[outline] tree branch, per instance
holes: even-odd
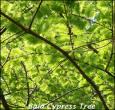
[[[92,67],[100,70],[106,73],[110,76],[114,78],[115,78],[115,76],[113,75],[107,70],[101,68],[96,65],[92,65],[86,62],[83,63]],[[77,61],[81,62],[80,61],[80,60],[77,59]]]
[[[2,89],[0,87],[0,99],[2,102],[3,106],[5,110],[10,110],[10,108],[4,96]]]
[[[24,70],[26,75],[26,79],[27,89],[28,98],[26,104],[27,107],[29,105],[30,97],[30,93],[29,88],[30,90],[29,86],[28,77],[28,73],[25,65],[23,61],[21,61],[21,64]]]
[[[79,46],[75,48],[74,47],[74,51],[79,48],[81,47],[85,47],[85,46],[94,44],[102,42],[108,40],[112,40],[110,38],[106,38],[108,39],[104,39],[96,42],[89,42],[83,45]]]
[[[60,61],[59,61],[58,65],[57,65],[52,69],[51,69],[46,73],[49,74],[53,73],[53,71],[55,71],[61,64],[67,60],[68,59],[64,59]]]
[[[1,43],[3,43],[7,40],[8,40],[14,36],[22,32],[23,31],[20,31],[16,33],[3,40]]]
[[[73,52],[74,48],[74,43],[73,36],[72,27],[68,18],[70,15],[71,17],[72,10],[71,13],[68,13],[66,7],[65,3],[64,2],[64,7],[66,18],[66,25],[68,30],[68,34],[70,38],[70,43],[72,51],[73,58],[75,59],[74,50]]]
[[[43,1],[41,0],[37,9],[35,13],[29,26],[29,29],[31,29],[31,27],[34,21],[36,15],[39,10],[41,5]]]
[[[10,41],[9,41],[5,44],[8,44],[14,41],[18,38],[19,38],[25,34],[24,32],[22,33],[21,33],[14,38]]]
[[[82,77],[88,81],[95,90],[97,93],[100,99],[103,104],[103,106],[104,106],[106,110],[109,110],[109,108],[108,108],[104,99],[101,94],[101,92],[100,92],[98,87],[92,79],[88,77],[78,64],[68,55],[68,53],[56,45],[45,38],[36,33],[29,29],[25,27],[10,17],[2,12],[1,10],[0,13],[0,14],[4,16],[6,18],[12,22],[24,31],[28,33],[29,34],[30,34],[39,39],[43,41],[51,46],[57,50],[65,56],[74,66],[79,72],[82,76]]]
[[[2,35],[7,29],[3,27],[4,28],[0,28],[0,35]]]
[[[8,53],[7,57],[4,63],[1,65],[2,67],[3,68],[5,64],[9,61],[10,55],[12,49],[10,49]]]
[[[110,57],[106,66],[105,71],[107,71],[112,59],[113,53],[113,47],[111,51]]]

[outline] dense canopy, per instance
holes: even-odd
[[[115,44],[113,34],[112,8],[113,6],[112,0],[93,1],[65,0],[10,0],[1,0],[1,25],[0,29],[1,39],[1,87],[1,98],[2,104],[1,108],[8,110],[18,110],[22,109],[26,110],[33,107],[34,108],[40,105],[45,105],[43,109],[50,109],[54,107],[53,105],[71,105],[71,107],[66,109],[75,109],[79,110],[81,107],[81,103],[88,105],[94,104],[96,110],[110,109],[114,109],[114,52],[114,48],[113,44]]]

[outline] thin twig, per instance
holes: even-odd
[[[112,59],[113,53],[113,48],[112,48],[110,57],[105,69],[105,71],[107,71],[109,66]]]
[[[73,35],[72,28],[69,20],[68,17],[72,15],[69,15],[68,14],[65,3],[64,2],[64,7],[66,18],[66,25],[68,30],[68,34],[70,38],[70,43],[72,51],[73,58],[75,59],[74,51],[72,50],[74,50],[74,46]],[[72,14],[72,10],[71,13]]]
[[[1,36],[6,30],[7,30],[4,26],[3,28],[0,28],[0,38]]]
[[[28,73],[25,65],[23,61],[21,61],[21,64],[24,70],[26,75],[26,79],[27,89],[28,98],[26,104],[27,107],[29,105],[30,97],[30,93],[29,88],[30,90],[29,86],[28,77]]]
[[[94,49],[101,49],[107,46],[111,43],[111,41],[106,44],[105,45],[98,47]],[[82,52],[94,51],[90,49],[90,50],[89,49],[82,51]],[[79,50],[78,51],[77,50],[74,50],[75,52],[79,52]],[[81,51],[80,52],[81,52]]]
[[[96,42],[92,41],[94,42],[89,42],[83,45],[79,46],[73,49],[75,50],[81,47],[84,47],[88,45],[93,44],[99,43],[107,40],[111,40],[111,38],[106,38],[108,39],[104,39]]]
[[[41,5],[43,1],[41,0],[37,9],[33,17],[29,26],[29,29],[31,29],[33,23],[36,15],[39,10]]]
[[[23,31],[20,31],[10,36],[1,42],[2,43],[6,42],[5,41],[10,39],[14,36],[22,32]]]
[[[25,34],[24,32],[22,33],[21,33],[14,38],[10,41],[9,41],[5,44],[8,44],[14,41],[18,38],[19,38]]]
[[[10,108],[4,96],[2,89],[0,87],[0,99],[2,102],[3,106],[5,110],[10,110]]]
[[[58,65],[55,65],[57,66],[53,69],[51,69],[46,73],[49,74],[50,74],[58,68],[61,64],[67,60],[66,58],[60,61],[59,61]]]
[[[2,69],[4,67],[9,60],[11,52],[12,49],[9,50],[9,51],[6,59],[2,65]]]
[[[110,76],[114,78],[115,76],[111,74],[108,70],[103,69],[97,66],[97,65],[92,65],[86,62],[84,62],[84,64],[91,66],[91,67],[94,67],[94,68],[98,69],[108,74]],[[80,60],[77,59],[77,61],[79,61],[80,62]],[[82,62],[83,63],[83,62]]]
[[[6,89],[7,87],[9,94],[11,91],[8,84],[3,75],[2,76],[1,80],[2,79],[3,79],[6,85]]]

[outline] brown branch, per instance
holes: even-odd
[[[29,86],[28,77],[28,73],[25,65],[23,61],[21,61],[21,64],[24,70],[26,75],[26,79],[27,89],[28,98],[26,104],[27,107],[29,105],[30,97],[30,92],[29,88],[30,90]]]
[[[81,50],[76,50],[82,47],[85,48],[87,48],[85,46],[97,43],[107,40],[108,40],[110,39],[105,39],[103,40],[98,42],[94,42],[88,43],[84,45],[79,46],[73,49],[75,50],[73,50],[75,52],[79,52],[80,51],[81,53]],[[102,46],[95,48],[96,49],[100,49],[110,44],[111,42],[111,41],[106,44]],[[89,50],[83,50],[82,53],[83,52],[94,51],[92,50],[87,49]],[[66,52],[70,53],[72,52],[72,51],[72,50],[68,51]]]
[[[89,44],[86,46],[94,52],[94,53],[98,54],[98,53],[97,49],[92,46],[93,45]]]
[[[3,106],[5,110],[10,110],[10,108],[4,96],[2,89],[0,87],[0,99],[2,102]]]
[[[114,61],[115,62],[115,1],[112,1],[112,45],[113,49]],[[115,71],[115,68],[114,69]],[[114,64],[115,64],[115,63],[114,63]]]
[[[111,43],[111,41],[106,44],[102,46],[95,48],[96,49],[100,49],[107,46]]]
[[[68,59],[64,59],[60,61],[59,62],[57,66],[56,64],[56,67],[52,69],[50,69],[47,73],[47,74],[51,74],[52,73],[63,63]]]
[[[1,43],[3,43],[7,40],[8,40],[14,36],[22,32],[23,31],[20,31],[16,33],[3,40]]]
[[[9,94],[10,92],[11,91],[7,82],[3,76],[2,75],[1,81],[3,78],[4,83],[6,84],[6,89],[7,87]],[[5,94],[4,95],[5,97]]]
[[[102,42],[107,40],[111,40],[111,38],[106,38],[108,39],[104,39],[96,42],[89,42],[83,45],[79,46],[73,49],[75,50],[81,47],[85,47],[85,46],[94,44]]]
[[[2,35],[7,29],[3,27],[4,28],[0,28],[0,35]]]
[[[14,38],[10,41],[9,41],[5,44],[8,44],[14,41],[18,38],[19,38],[25,34],[24,32],[22,33],[21,33]]]
[[[37,9],[33,17],[29,26],[29,29],[31,29],[33,23],[36,15],[38,12],[43,1],[41,0]]]
[[[103,69],[97,66],[97,65],[92,65],[86,62],[84,62],[84,64],[88,65],[94,68],[98,69],[106,73],[110,76],[112,77],[115,78],[115,76],[110,73],[108,70]],[[80,60],[77,59],[77,61],[79,61],[80,62]],[[83,63],[83,62],[82,62]]]
[[[101,49],[109,45],[111,42],[108,43],[102,46],[95,48],[93,49],[95,49],[95,53],[98,54],[99,50],[98,52],[98,49]],[[81,52],[83,52],[94,51],[92,48],[91,50],[86,50]],[[96,51],[97,51],[97,52],[96,53]]]
[[[106,66],[105,71],[107,71],[112,59],[113,53],[113,47],[111,51],[110,57]]]
[[[11,52],[12,49],[10,49],[6,59],[4,63],[0,66],[2,66],[2,69],[9,60]]]
[[[22,14],[24,14],[32,10],[33,7],[31,6],[32,7],[28,7],[28,8],[23,10]]]
[[[51,42],[45,38],[41,36],[35,32],[25,27],[10,17],[2,12],[1,10],[0,13],[0,14],[12,22],[20,28],[27,33],[31,35],[33,35],[33,37],[35,37],[43,41],[48,44],[54,48],[62,54],[64,55],[62,56],[65,56],[74,66],[79,72],[82,76],[82,77],[88,81],[95,90],[97,93],[100,99],[103,104],[103,106],[104,106],[106,110],[109,110],[109,108],[108,108],[104,99],[102,96],[102,95],[98,87],[92,79],[88,77],[78,64],[69,56],[67,52],[62,49],[55,44]]]
[[[72,32],[72,28],[70,22],[68,18],[70,16],[71,16],[70,13],[67,12],[66,6],[64,2],[64,10],[65,10],[65,15],[66,15],[66,25],[68,30],[68,34],[70,38],[70,45],[71,45],[71,49],[74,50],[73,32]],[[73,58],[75,59],[74,51],[72,51]],[[71,12],[71,13],[73,13]],[[65,1],[64,1],[65,2]]]

